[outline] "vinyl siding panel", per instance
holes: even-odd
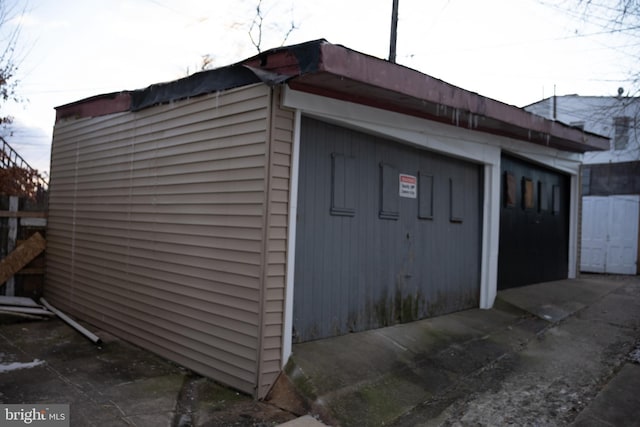
[[[294,112],[280,107],[279,90],[275,88],[271,106],[269,165],[267,178],[268,188],[268,207],[265,234],[265,266],[263,274],[263,313],[261,334],[260,375],[258,379],[258,398],[264,398],[277,378],[283,365],[282,356],[286,274],[286,260],[289,199],[289,186],[293,140]]]
[[[274,169],[267,161],[278,162],[278,200],[286,200],[287,159],[290,141],[279,141],[278,157],[273,155],[268,141],[272,119],[271,89],[263,85],[254,85],[135,112],[57,122],[52,149],[46,295],[59,308],[187,367],[250,394],[256,394],[260,352],[275,361],[280,335],[261,336],[261,318],[277,325],[276,313],[265,315],[260,311],[270,306],[262,298],[283,299],[284,280],[276,277],[274,292],[261,289],[266,261],[276,264],[283,262],[283,233],[278,233],[265,244],[264,226],[271,208],[265,204],[269,173]],[[275,229],[286,226],[286,206],[277,206],[269,216],[285,216],[272,222]],[[274,253],[265,256],[273,238]],[[267,345],[269,352],[261,351],[261,345]],[[285,113],[282,123],[288,123]]]

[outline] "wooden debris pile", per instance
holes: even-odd
[[[101,345],[102,341],[98,336],[91,332],[62,312],[49,304],[44,298],[40,299],[41,304],[36,303],[33,299],[25,297],[5,296],[0,296],[0,324],[3,323],[3,318],[7,317],[12,318],[34,320],[53,317],[56,316],[97,345]]]

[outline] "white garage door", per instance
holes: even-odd
[[[581,271],[588,272],[623,274],[637,274],[639,213],[640,195],[618,195],[614,196],[583,196]]]

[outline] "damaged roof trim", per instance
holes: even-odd
[[[241,65],[233,65],[223,68],[200,72],[184,78],[170,82],[154,84],[143,89],[96,96],[61,106],[56,108],[56,121],[67,118],[105,115],[125,111],[138,111],[156,105],[173,102],[197,96],[260,82],[266,79],[265,83],[270,84],[269,78],[274,78],[265,72],[258,74],[254,69]]]
[[[61,106],[56,107],[56,122],[68,118],[76,118],[93,117],[122,112],[129,111],[131,106],[131,101],[130,92],[124,91],[94,96]]]
[[[491,134],[506,136],[537,144],[577,153],[609,149],[609,138],[583,131],[567,125],[535,115],[517,107],[500,102],[460,88],[412,69],[320,40],[310,42],[268,50],[231,66],[202,72],[171,82],[152,85],[144,89],[97,96],[56,108],[56,120],[72,117],[86,117],[125,111],[136,111],[156,105],[260,82],[270,85],[286,83],[293,89],[420,117]]]
[[[314,75],[301,75],[292,79],[288,85],[299,90],[312,91],[316,94],[323,95],[323,89],[331,91],[334,97],[342,96],[354,101],[409,114],[494,134],[512,137],[534,143],[570,151],[581,152],[596,150],[605,150],[609,148],[609,139],[600,135],[583,131],[556,121],[546,119],[516,107],[471,92],[411,69],[350,50],[340,46],[324,43],[320,46],[321,56],[319,68]],[[368,90],[363,87],[358,90],[358,84],[371,88],[376,88],[376,98],[367,99]],[[324,72],[335,79],[326,78],[323,83],[314,76]]]

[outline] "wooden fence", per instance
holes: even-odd
[[[44,246],[44,240],[39,240],[37,244],[28,251],[26,247],[19,251],[18,248],[37,234],[46,239],[47,210],[46,193],[42,197],[32,198],[0,195],[0,295],[38,298],[42,296],[44,281],[45,264],[43,248],[35,251],[35,247]],[[34,246],[30,241],[28,246]],[[33,256],[37,251],[37,256]]]
[[[48,201],[47,183],[37,170],[33,169],[4,138],[0,137],[0,295],[39,298],[43,293],[45,263],[43,250],[45,245]]]

